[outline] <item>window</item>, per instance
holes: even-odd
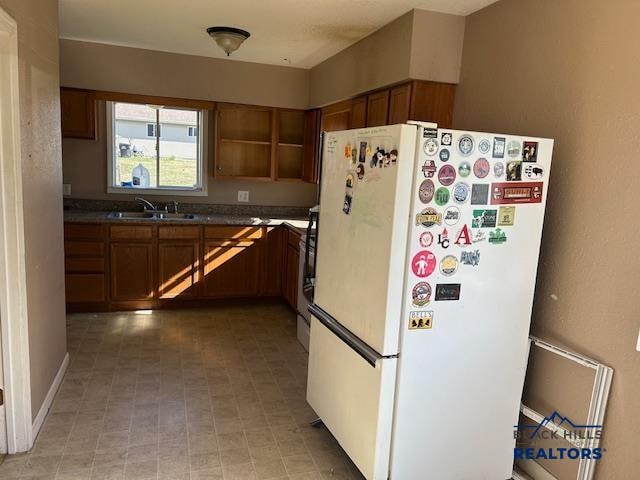
[[[206,180],[203,180],[206,170],[204,139],[198,134],[206,118],[206,110],[198,110],[186,108],[116,102],[107,102],[109,150],[109,159],[108,192],[113,193],[130,193],[132,189],[142,190],[145,194],[176,192],[185,195],[206,195]]]

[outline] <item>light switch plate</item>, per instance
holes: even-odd
[[[71,195],[71,184],[67,183],[64,183],[63,186],[63,195],[67,196],[70,195]]]
[[[249,202],[249,191],[238,191],[238,202]]]

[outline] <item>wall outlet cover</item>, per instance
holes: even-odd
[[[238,202],[249,202],[249,191],[238,191]]]

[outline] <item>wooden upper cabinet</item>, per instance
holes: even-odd
[[[321,131],[326,132],[346,130],[351,128],[351,116],[352,108],[351,101],[349,100],[330,105],[322,109],[321,120]]]
[[[412,87],[410,119],[415,120],[429,121],[437,123],[439,128],[451,128],[453,121],[453,113],[456,85],[444,83],[427,81],[414,81]]]
[[[357,128],[363,128],[367,126],[367,96],[362,96],[353,100],[352,103],[350,124],[350,128],[354,129]]]
[[[389,105],[389,90],[383,90],[367,96],[367,119],[366,126],[369,127],[387,125]]]
[[[60,91],[61,109],[61,124],[63,137],[89,139],[96,140],[96,125],[95,100],[92,92],[84,90],[68,88],[63,87]]]
[[[410,118],[412,84],[406,84],[391,88],[389,96],[389,109],[388,124],[392,125],[395,124],[406,123]]]
[[[319,109],[305,111],[304,133],[303,164],[302,179],[308,182],[314,183],[318,182],[319,155],[320,129],[320,121],[321,113]]]

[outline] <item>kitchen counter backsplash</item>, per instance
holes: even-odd
[[[270,206],[250,205],[226,205],[191,203],[179,203],[179,212],[203,215],[218,215],[241,216],[275,218],[307,218],[309,213],[309,207]],[[131,212],[142,211],[142,203],[134,201],[122,201],[64,198],[63,203],[65,212],[81,211],[108,212]],[[172,212],[172,204],[168,204],[159,201],[156,206],[162,210],[166,204]]]

